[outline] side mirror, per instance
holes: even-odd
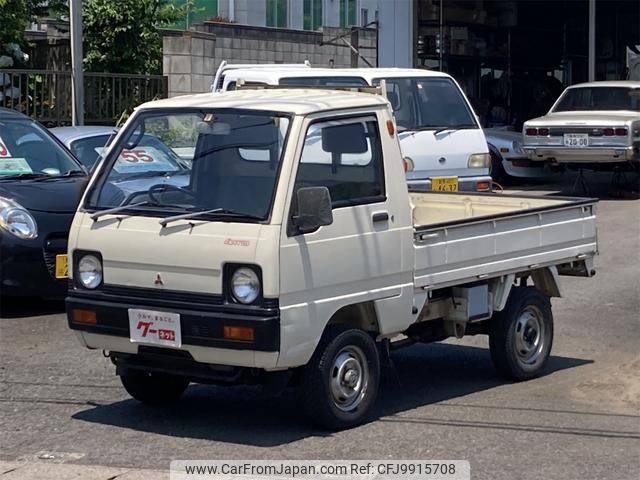
[[[332,203],[329,191],[327,187],[317,186],[319,187],[303,187],[297,190],[297,213],[293,216],[292,221],[300,233],[309,233],[315,231],[321,226],[329,225],[333,223],[332,208]]]

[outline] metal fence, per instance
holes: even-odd
[[[11,108],[22,112],[50,126],[71,124],[71,71],[19,70],[0,70],[0,107]],[[85,102],[85,122],[92,124],[115,124],[122,114],[129,112],[136,106],[146,101],[166,97],[168,93],[167,77],[161,76],[98,73],[85,73],[84,78]]]

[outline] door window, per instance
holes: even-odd
[[[308,128],[296,178],[295,191],[301,187],[318,186],[326,186],[330,191],[333,208],[380,202],[385,200],[384,170],[378,125],[375,117],[353,118],[312,124]]]

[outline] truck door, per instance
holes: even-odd
[[[343,306],[375,300],[399,297],[408,276],[403,272],[402,235],[408,232],[393,227],[398,217],[387,195],[381,132],[376,115],[372,114],[309,122],[294,184],[291,190],[291,204],[284,222],[288,222],[287,229],[283,228],[280,256],[280,295],[282,338],[280,365],[287,363],[287,359],[309,356],[309,344],[314,348],[328,320]],[[333,223],[306,234],[300,234],[290,220],[296,209],[296,192],[299,187],[326,186],[329,190],[332,202]]]

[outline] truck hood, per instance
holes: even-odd
[[[79,213],[74,220],[69,250],[76,249],[100,252],[103,258],[104,284],[216,294],[223,293],[223,268],[225,264],[259,264],[262,268],[264,277],[273,272],[272,262],[278,262],[276,249],[279,227],[251,223],[193,220],[174,222],[162,228],[157,217],[123,216],[112,215],[101,217],[94,222],[86,213]],[[273,292],[271,282],[263,287],[265,295]],[[258,253],[260,243],[263,249],[268,248],[269,252],[263,255]]]
[[[640,120],[640,112],[626,111],[582,111],[578,112],[564,112],[550,113],[545,116],[536,118],[525,122],[525,127],[530,126],[534,127],[545,126],[587,125],[599,126],[608,125],[618,125],[635,120]]]
[[[417,132],[403,131],[398,134],[403,157],[410,157],[414,164],[414,170],[407,173],[407,178],[411,180],[429,178],[435,176],[459,176],[488,175],[488,169],[472,169],[468,168],[469,155],[476,153],[487,153],[488,149],[485,137],[482,130],[478,129],[463,129],[455,131],[444,131],[435,136],[434,131],[421,131]]]
[[[28,210],[53,213],[74,213],[76,209],[88,180],[84,177],[77,177],[54,179],[43,181],[20,180],[0,182],[0,197],[12,199]]]

